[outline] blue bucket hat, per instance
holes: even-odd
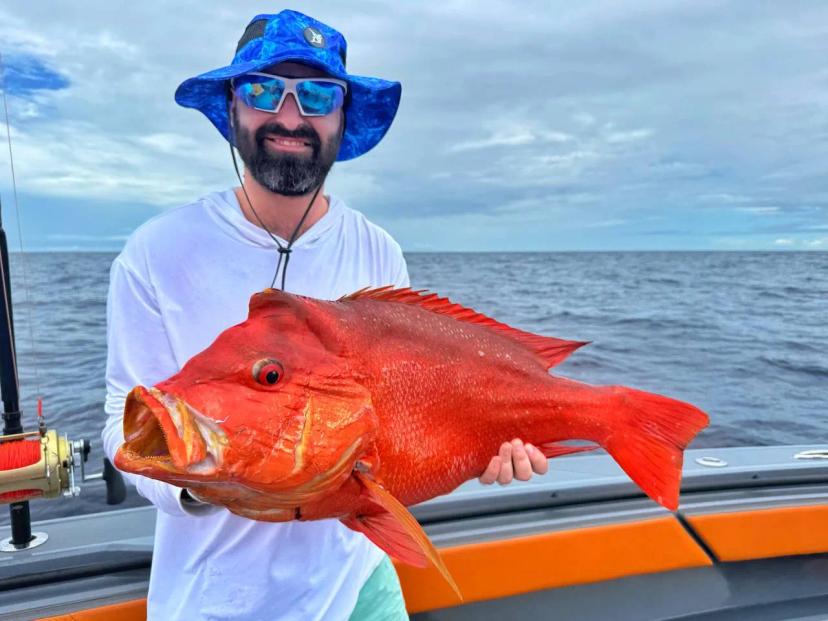
[[[345,67],[347,44],[343,35],[334,29],[304,14],[290,10],[283,10],[279,14],[259,14],[250,22],[240,40],[231,64],[186,80],[176,89],[175,100],[179,105],[200,110],[227,140],[231,141],[228,116],[228,80],[250,72],[260,71],[270,66],[287,61],[302,63],[324,71],[331,77],[343,80],[348,83],[348,94],[344,107],[345,127],[337,159],[343,161],[355,158],[367,152],[379,143],[389,128],[397,112],[401,95],[401,83],[347,74]]]

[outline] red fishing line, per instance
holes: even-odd
[[[40,441],[21,440],[19,441],[0,443],[0,471],[17,469],[37,463],[41,457],[41,445]],[[41,495],[41,490],[35,489],[23,489],[0,494],[0,502],[4,503],[23,500]]]
[[[11,470],[31,465],[39,461],[41,457],[41,444],[39,440],[22,440],[10,442],[0,443],[0,471],[5,470]]]
[[[18,502],[38,497],[42,495],[42,491],[38,489],[28,489],[24,490],[16,490],[0,494],[0,503],[7,503]]]

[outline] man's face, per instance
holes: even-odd
[[[235,143],[247,170],[258,183],[272,192],[287,196],[298,196],[308,194],[321,185],[336,159],[341,140],[344,123],[342,107],[325,116],[317,117],[303,117],[292,94],[288,94],[277,114],[253,109],[234,96],[232,104],[233,131]],[[297,63],[282,63],[268,68],[262,72],[288,77],[326,77],[325,72]]]

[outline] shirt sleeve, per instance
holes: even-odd
[[[396,288],[405,288],[410,286],[410,280],[407,268],[407,264],[400,246],[394,241],[393,248],[392,258],[390,262],[390,281]]]
[[[107,301],[107,349],[105,410],[107,418],[102,434],[104,450],[111,462],[124,440],[123,429],[123,412],[127,394],[136,385],[152,385],[177,372],[179,367],[172,350],[153,289],[149,284],[125,264],[119,255],[113,263],[110,272],[110,283]],[[125,477],[134,484],[139,494],[149,500],[161,511],[177,516],[206,514],[205,507],[182,502],[180,488],[167,483],[134,474],[124,473]],[[221,508],[208,505],[209,509],[216,510]]]

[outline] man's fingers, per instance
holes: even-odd
[[[532,474],[532,464],[523,443],[519,438],[512,441],[512,459],[515,478],[522,481],[526,481],[530,479]]]
[[[537,448],[530,444],[526,444],[526,448],[529,459],[531,463],[532,469],[536,474],[545,474],[548,470],[548,458]]]
[[[495,456],[490,462],[483,474],[478,478],[481,483],[489,485],[495,482],[500,472],[502,462],[500,456]]]
[[[512,451],[512,443],[506,442],[501,445],[499,456],[502,463],[497,479],[498,483],[503,485],[511,482],[513,478]]]
[[[506,442],[501,445],[498,455],[492,459],[483,474],[479,477],[479,481],[484,484],[491,484],[496,481],[502,485],[508,484],[514,479],[525,481],[531,479],[532,473],[545,474],[548,469],[548,463],[547,459],[540,450],[530,444],[525,444],[519,439],[515,439],[511,442]]]

